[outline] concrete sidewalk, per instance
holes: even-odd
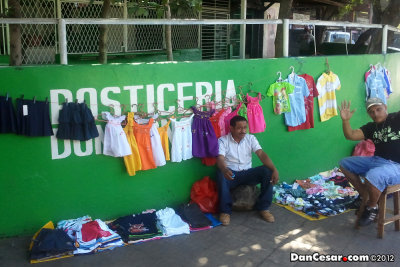
[[[400,238],[400,232],[394,232],[394,224],[386,225],[384,239],[377,239],[376,223],[356,231],[353,226],[355,216],[353,211],[323,220],[317,221],[309,221],[283,208],[274,205],[270,208],[276,219],[276,223],[266,223],[259,217],[257,212],[234,212],[231,218],[231,224],[226,227],[220,226],[213,229],[190,234],[172,237],[124,247],[91,255],[79,256],[38,264],[45,267],[79,266],[119,266],[231,266],[319,266],[344,265],[343,261],[335,264],[318,262],[308,263],[290,262],[290,252],[309,255],[315,252],[323,254],[340,254],[344,255],[355,254],[395,254],[395,263],[374,263],[370,262],[358,263],[357,266],[399,266],[400,256],[399,242]],[[0,266],[32,266],[28,260],[28,248],[31,237],[19,237],[0,240]]]

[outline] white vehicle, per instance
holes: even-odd
[[[326,31],[324,35],[324,42],[339,43],[350,43],[350,33],[341,31]],[[351,40],[351,43],[354,44],[354,40]]]

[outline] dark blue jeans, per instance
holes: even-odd
[[[240,185],[252,185],[261,184],[261,192],[256,205],[256,210],[267,210],[272,202],[273,186],[270,182],[272,171],[265,166],[257,167],[242,171],[232,171],[235,175],[234,180],[229,180],[225,178],[221,171],[217,168],[217,181],[219,196],[219,202],[220,212],[223,213],[231,214],[232,200],[230,190]]]

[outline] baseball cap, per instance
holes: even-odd
[[[369,98],[366,102],[366,107],[367,111],[370,107],[377,105],[384,105],[384,103],[380,98],[372,97],[374,98]]]

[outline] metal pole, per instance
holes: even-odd
[[[7,54],[10,55],[10,35],[9,24],[6,25],[6,29],[7,45]],[[8,1],[5,1],[4,4],[5,9],[7,10],[8,8]]]
[[[284,19],[283,22],[283,57],[288,57],[289,55],[289,19]]]
[[[123,43],[124,51],[122,52],[127,52],[128,50],[128,26],[129,25],[125,24],[123,26]],[[123,8],[123,18],[126,19],[128,18],[128,12],[127,5],[127,1],[124,1]]]
[[[67,51],[67,47],[66,28],[66,24],[64,19],[59,19],[58,28],[59,47],[60,55],[60,62],[62,65],[66,65],[68,64]]]
[[[386,54],[387,52],[387,45],[388,29],[388,25],[384,25],[382,33],[382,54]]]
[[[241,59],[245,59],[245,54],[246,46],[245,48],[246,38],[246,26],[247,25],[243,24],[241,25],[240,26],[240,57]],[[247,13],[247,0],[241,0],[241,19],[246,19]]]

